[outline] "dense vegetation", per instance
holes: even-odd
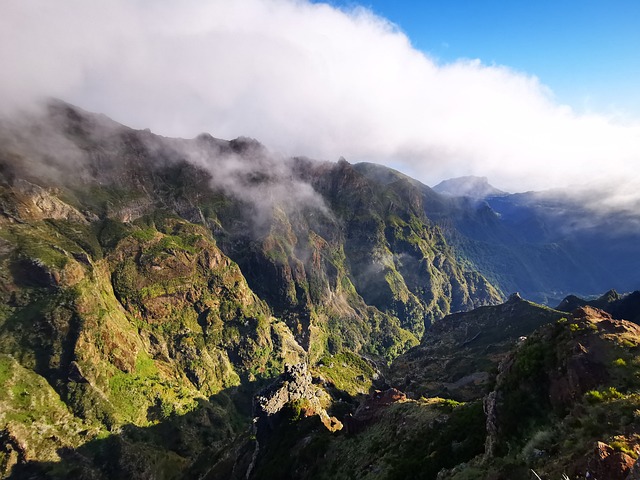
[[[513,297],[497,307],[515,281],[506,276],[517,264],[484,263],[494,244],[473,238],[466,226],[495,217],[466,201],[448,199],[395,171],[370,165],[275,158],[253,139],[219,140],[204,134],[193,140],[168,139],[124,127],[105,118],[56,102],[44,116],[0,128],[0,476],[18,478],[247,478],[389,478],[434,478],[440,472],[467,479],[507,465],[539,467],[530,452],[544,449],[565,463],[549,463],[548,472],[559,472],[595,438],[608,442],[617,451],[633,456],[638,444],[632,434],[614,435],[613,423],[635,428],[635,332],[600,331],[603,323],[584,320]],[[603,374],[564,404],[547,400],[557,379],[548,372],[570,367],[565,352],[582,335],[598,343]],[[256,396],[291,364],[309,366],[309,382],[283,389],[267,433],[252,430]],[[483,397],[491,391],[505,422],[489,430]],[[562,427],[565,443],[581,438],[572,451],[549,438]],[[510,356],[519,338],[550,322],[554,325],[528,339]],[[495,448],[488,464],[480,462],[487,437]],[[498,375],[498,364],[512,363]],[[608,427],[591,420],[606,418]]]

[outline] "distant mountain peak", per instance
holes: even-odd
[[[463,176],[442,181],[437,185],[433,187],[433,190],[442,194],[454,196],[465,196],[473,198],[481,199],[492,196],[498,196],[507,195],[507,193],[496,188],[489,184],[487,177],[469,176]]]

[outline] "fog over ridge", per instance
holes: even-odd
[[[502,190],[519,191],[605,181],[619,191],[615,204],[640,191],[636,164],[640,158],[640,122],[592,113],[580,114],[556,102],[551,91],[534,76],[468,58],[444,65],[413,48],[409,39],[392,24],[365,9],[342,10],[304,0],[184,1],[113,0],[90,2],[63,0],[59,2],[0,0],[0,60],[5,67],[0,84],[0,111],[9,115],[36,99],[54,96],[136,128],[148,128],[162,135],[192,137],[203,131],[220,138],[253,137],[284,156],[297,155],[333,160],[343,156],[351,162],[371,161],[393,166],[431,186],[447,176],[472,175],[488,176],[491,183]]]

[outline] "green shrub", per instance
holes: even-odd
[[[439,407],[444,409],[450,412],[454,410],[456,408],[462,405],[464,405],[464,403],[460,402],[450,399],[442,399],[442,400],[438,405]]]
[[[132,236],[136,239],[140,241],[146,242],[151,241],[155,237],[156,231],[155,229],[151,228],[144,228],[146,229],[136,230],[132,232]]]
[[[625,360],[621,358],[617,358],[613,363],[614,366],[621,367],[625,367],[627,364]]]
[[[600,403],[611,400],[621,398],[623,397],[623,394],[618,391],[615,387],[610,387],[603,390],[593,390],[586,392],[585,397],[587,401],[592,404]]]
[[[285,415],[288,419],[290,423],[295,423],[301,420],[305,415],[305,411],[308,406],[307,401],[302,399],[298,399],[288,403],[283,411]]]

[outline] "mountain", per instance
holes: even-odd
[[[584,271],[581,284],[568,293],[591,292],[582,294],[588,296],[613,288],[619,291],[631,291],[636,290],[640,277],[636,268],[640,265],[634,253],[639,240],[638,217],[634,211],[601,207],[593,204],[593,197],[597,198],[598,191],[581,190],[576,188],[574,192],[566,191],[533,192],[505,197],[494,197],[488,200],[489,205],[499,214],[504,223],[520,230],[523,235],[530,239],[530,243],[553,245],[558,250],[564,251],[574,262],[578,260],[582,265],[589,264],[589,271]],[[561,272],[556,272],[557,278],[565,283],[568,279]]]
[[[639,282],[637,256],[633,254],[640,239],[640,228],[634,228],[637,219],[627,212],[614,212],[604,217],[585,207],[582,194],[576,196],[556,191],[507,194],[480,199],[467,196],[444,195],[399,172],[379,165],[364,163],[354,165],[355,169],[383,188],[388,185],[403,184],[407,190],[417,192],[427,217],[442,233],[448,244],[453,247],[457,259],[470,269],[479,271],[505,295],[518,290],[524,297],[537,302],[554,305],[568,294],[591,295],[613,287],[623,291],[634,290]]]
[[[389,369],[388,378],[392,385],[417,397],[446,397],[460,402],[480,399],[494,381],[494,376],[499,364],[514,346],[537,328],[560,319],[567,314],[522,299],[518,294],[514,294],[502,305],[480,307],[468,312],[451,314],[435,324],[423,338],[420,344],[394,360]]]
[[[441,194],[459,197],[470,197],[476,199],[482,199],[489,197],[507,195],[507,193],[496,188],[489,184],[487,177],[467,176],[445,180],[433,187],[434,191]]]
[[[451,342],[446,362],[454,367],[473,368],[473,362],[489,363],[499,359],[487,372],[492,380],[462,402],[439,397],[409,396],[395,388],[375,389],[357,405],[341,402],[334,403],[334,413],[342,417],[343,429],[336,432],[328,431],[306,402],[297,403],[269,428],[268,437],[255,459],[249,478],[316,479],[347,478],[394,479],[406,478],[443,479],[496,478],[510,480],[534,477],[546,479],[563,478],[602,478],[624,480],[640,466],[638,461],[640,424],[635,413],[640,405],[637,369],[640,328],[634,323],[614,319],[603,311],[585,307],[567,315],[515,298],[502,305],[482,308],[464,315],[475,318],[476,326],[500,336],[499,349],[472,349],[450,332],[463,332],[472,320],[454,322],[450,330],[436,334],[429,345],[417,347],[404,356],[412,360],[424,355],[425,366],[435,359],[436,344]],[[498,325],[520,326],[528,334],[526,338],[508,340],[508,335],[500,335]],[[430,384],[450,381],[451,373],[448,368],[433,368],[427,375]],[[217,474],[206,478],[240,478],[241,474],[224,476],[217,465]],[[418,365],[410,372],[421,373]],[[519,321],[528,321],[528,326],[520,325]]]
[[[419,189],[408,190],[402,181],[380,186],[345,161],[334,163],[278,158],[253,139],[220,140],[204,134],[190,140],[164,138],[147,131],[132,130],[109,119],[60,102],[51,103],[44,114],[0,124],[0,346],[2,472],[20,476],[108,478],[174,476],[199,471],[199,459],[222,455],[231,439],[242,437],[251,423],[252,396],[289,364],[309,363],[335,385],[366,392],[379,367],[416,344],[432,323],[451,312],[499,302],[502,295],[478,272],[459,262],[438,227],[427,219]],[[333,357],[341,359],[337,368],[328,367]]]
[[[441,228],[449,244],[453,246],[463,260],[470,263],[503,292],[519,291],[523,296],[537,302],[554,305],[570,294],[590,296],[611,288],[621,291],[634,291],[640,283],[640,260],[636,253],[640,235],[637,210],[622,208],[618,209],[606,208],[594,201],[599,192],[588,189],[574,188],[570,190],[553,190],[512,194],[483,195],[478,198],[467,196],[449,196],[448,201],[438,198],[426,204],[427,216]]]
[[[603,310],[610,314],[616,319],[626,319],[634,322],[640,324],[640,291],[636,291],[626,294],[621,295],[614,290],[610,290],[597,298],[592,300],[583,299],[574,295],[568,296],[556,307],[559,310],[569,312],[584,306],[589,306]]]
[[[548,298],[561,292],[594,293],[605,281],[627,285],[637,273],[633,242],[638,232],[586,228],[587,210],[578,210],[579,225],[564,229],[571,214],[552,216],[549,212],[571,200],[530,194],[479,199],[443,195],[395,170],[369,163],[323,162],[302,157],[281,158],[250,137],[225,141],[204,133],[192,139],[167,138],[123,126],[108,118],[55,100],[42,112],[0,121],[0,476],[12,478],[339,478],[404,478],[422,466],[425,479],[481,456],[487,435],[482,396],[501,382],[497,369],[520,351],[517,341],[545,323],[564,325],[568,335],[598,330],[576,318],[513,296],[501,303],[512,290]],[[632,369],[635,361],[631,327],[614,322],[597,344],[607,358],[615,354]],[[524,440],[530,431],[488,430],[496,446]],[[634,383],[612,374],[605,379],[632,403]],[[579,351],[583,342],[557,345]],[[605,263],[594,262],[596,244]],[[489,465],[502,462],[498,448]],[[599,437],[613,445],[608,431]],[[630,435],[625,448],[636,448]]]

